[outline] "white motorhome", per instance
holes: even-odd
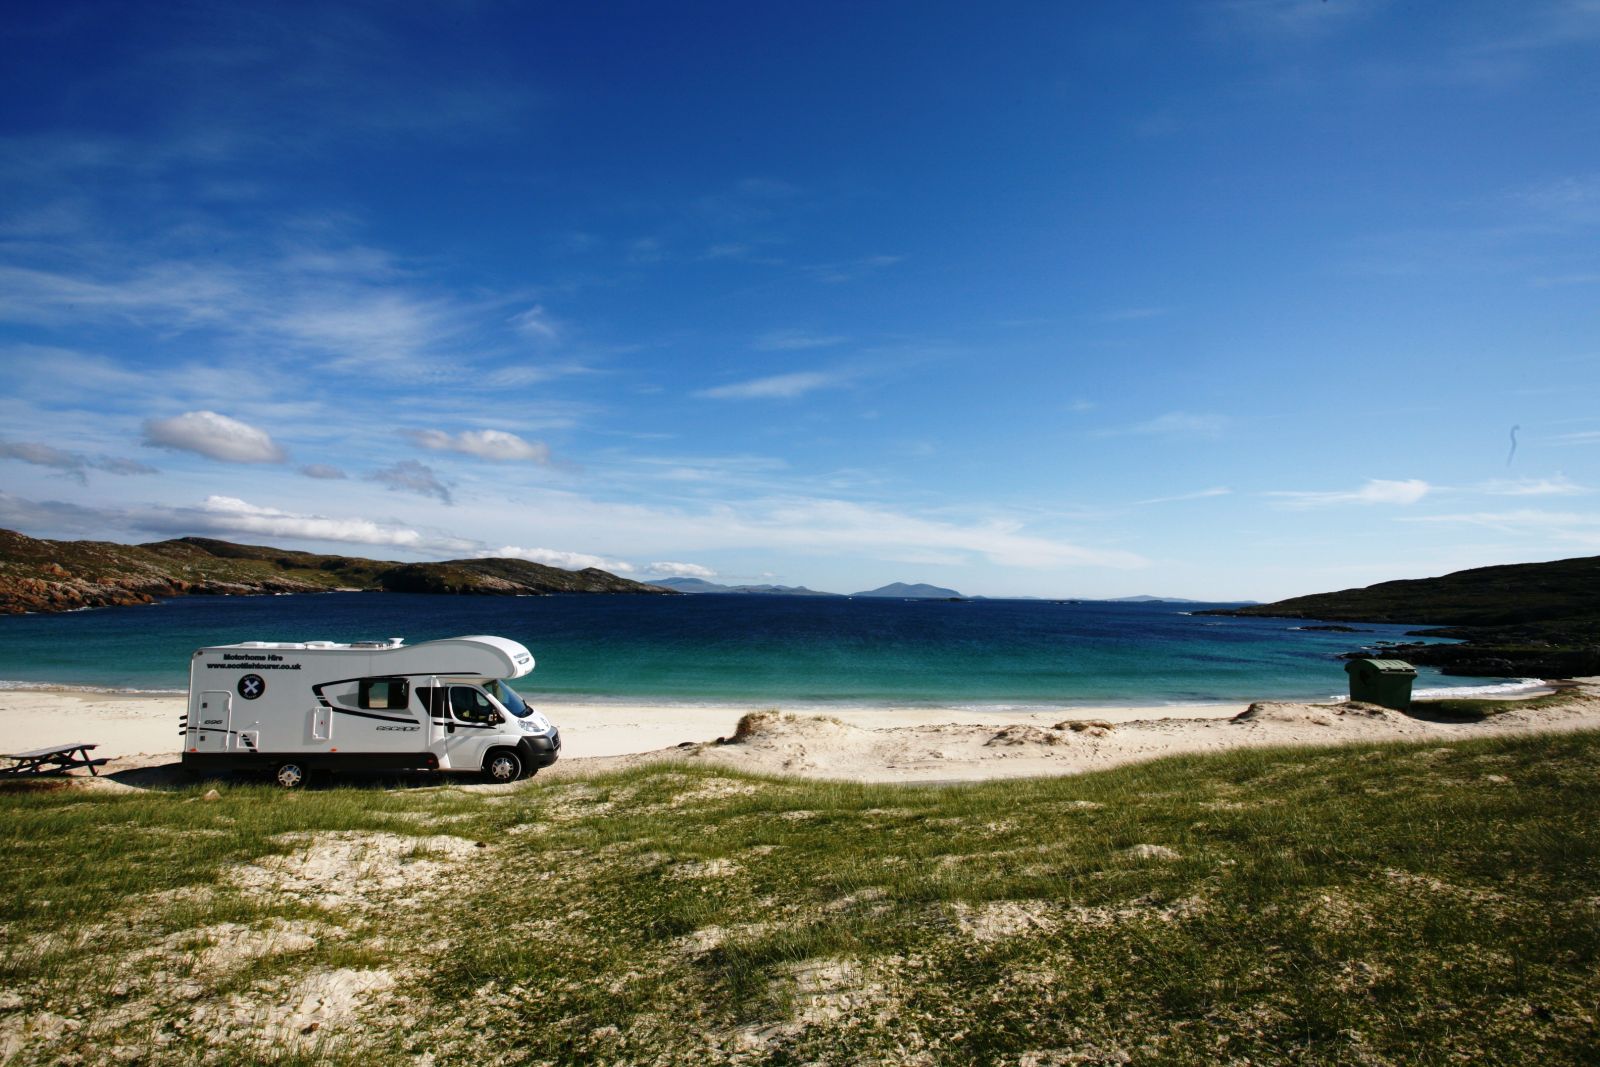
[[[507,681],[530,673],[535,659],[524,645],[496,636],[467,636],[405,645],[402,639],[344,644],[322,641],[295,643],[248,642],[198,649],[192,656],[188,709],[184,726],[183,764],[200,771],[269,770],[282,787],[298,787],[310,772],[343,768],[378,770],[421,769],[480,773],[493,782],[510,782],[555,762],[561,746],[559,732],[542,714],[529,708]]]

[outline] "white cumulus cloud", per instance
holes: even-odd
[[[1432,490],[1428,482],[1419,479],[1399,480],[1370,479],[1362,487],[1347,491],[1277,491],[1266,494],[1280,500],[1283,507],[1294,508],[1307,508],[1348,504],[1371,505],[1410,505],[1419,502]]]
[[[286,452],[262,429],[208,410],[200,410],[165,419],[150,419],[144,423],[144,443],[149,446],[194,453],[224,462],[241,463],[282,463],[286,458]]]
[[[549,448],[541,442],[531,442],[511,433],[498,430],[467,431],[454,435],[438,430],[412,430],[405,433],[419,446],[430,450],[452,452],[500,462],[527,461],[543,464],[549,462]]]
[[[716,577],[717,572],[709,568],[696,564],[681,562],[662,561],[649,563],[646,568],[647,573],[657,576],[693,577],[691,578],[710,579]]]
[[[504,546],[496,550],[485,550],[477,553],[479,558],[516,558],[568,570],[580,570],[590,568],[597,568],[614,573],[632,573],[635,567],[623,561],[611,560],[596,555],[542,548],[527,548],[516,546]]]

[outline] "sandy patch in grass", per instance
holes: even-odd
[[[288,854],[264,857],[253,863],[233,867],[224,872],[227,880],[250,895],[272,897],[287,896],[330,909],[369,909],[381,906],[419,906],[431,897],[418,892],[440,879],[454,865],[478,852],[478,844],[463,838],[446,835],[411,837],[387,833],[343,831],[316,834],[306,833],[284,835],[276,840],[295,846]]]
[[[1145,860],[1174,861],[1181,859],[1181,854],[1166,846],[1145,843],[1141,843],[1124,850],[1124,855],[1134,859]]]
[[[725,927],[714,925],[701,928],[678,940],[677,945],[682,952],[692,955],[700,955],[721,947],[726,941],[753,939],[763,935],[772,929],[772,923],[751,923]]]
[[[671,877],[685,879],[702,879],[732,877],[743,869],[737,864],[727,859],[717,858],[703,861],[695,861],[678,864],[669,872]]]
[[[994,942],[1017,937],[1052,933],[1059,928],[1060,922],[1055,914],[1058,909],[1048,902],[1037,900],[1007,900],[987,902],[975,905],[958,902],[950,906],[958,929],[966,936],[980,942]]]
[[[227,922],[175,934],[165,939],[157,951],[175,960],[188,959],[198,974],[216,976],[230,972],[255,959],[307,951],[316,946],[320,939],[336,934],[335,929],[324,924],[300,920],[274,919],[263,928],[253,928],[237,923]]]
[[[267,982],[225,999],[198,1004],[187,1018],[185,1030],[203,1035],[208,1044],[216,1046],[257,1043],[273,1051],[300,1051],[333,1043],[342,1032],[347,1031],[364,1015],[380,1010],[397,981],[393,973],[385,969],[341,969],[317,972],[292,982]]]
[[[1079,1049],[1069,1050],[1034,1050],[1023,1052],[1016,1061],[1018,1067],[1082,1067],[1086,1065],[1116,1065],[1133,1063],[1133,1057],[1124,1050],[1114,1048],[1104,1049],[1091,1044]]]
[[[693,788],[680,793],[673,797],[668,806],[675,808],[690,804],[719,800],[739,796],[755,795],[763,789],[754,783],[724,778],[709,778],[697,782]]]

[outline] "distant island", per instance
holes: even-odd
[[[812,590],[803,586],[788,586],[764,584],[729,586],[689,577],[673,577],[654,580],[652,584],[680,593],[695,594],[726,594],[836,597],[841,594]]]
[[[0,613],[57,612],[93,607],[149,603],[159,597],[325,592],[339,590],[481,595],[541,595],[558,593],[670,595],[671,590],[625,579],[594,567],[574,572],[517,559],[467,559],[428,563],[406,563],[310,553],[193,537],[136,545],[94,541],[51,541],[0,529]]]
[[[1513,677],[1574,677],[1600,674],[1600,557],[1582,557],[1550,562],[1493,566],[1460,571],[1434,578],[1392,581],[1367,587],[1303,596],[1266,604],[1211,610],[1203,614],[1317,619],[1338,623],[1432,624],[1435,628],[1414,631],[1407,636],[1458,638],[1463,644],[1403,644],[1383,646],[1382,654],[1437,667],[1447,674]],[[1371,648],[1350,655],[1373,655]]]
[[[855,597],[883,597],[909,599],[966,599],[962,594],[954,590],[921,583],[911,584],[896,582],[871,590],[850,594]]]

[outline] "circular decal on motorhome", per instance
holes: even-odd
[[[263,695],[266,687],[264,679],[260,676],[255,674],[250,674],[241,678],[237,685],[237,691],[244,699],[253,700]]]

